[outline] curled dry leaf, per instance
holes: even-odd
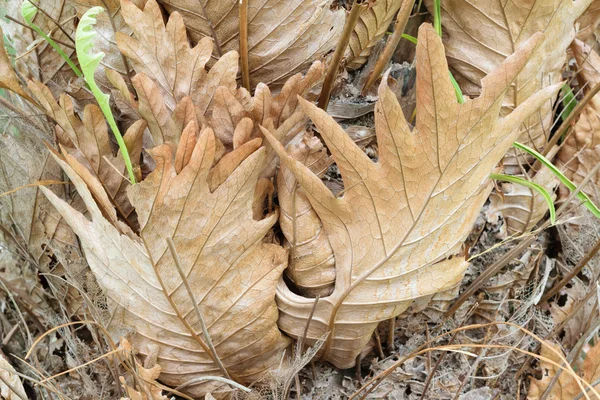
[[[347,68],[356,69],[363,65],[367,60],[373,47],[376,43],[382,39],[389,27],[395,15],[401,7],[402,1],[396,0],[378,0],[362,12],[352,34],[346,55],[348,61]]]
[[[135,365],[135,369],[134,373],[138,375],[133,388],[122,375],[119,379],[129,400],[168,400],[168,396],[162,396],[163,386],[157,382],[162,370],[159,364],[149,365],[142,365],[135,357],[133,348],[127,339],[121,338],[119,345],[123,350],[123,355],[125,359],[134,359]]]
[[[442,22],[446,35],[444,41],[449,65],[466,96],[478,96],[481,91],[481,79],[496,68],[509,56],[535,33],[540,32],[544,33],[544,39],[528,64],[514,81],[505,97],[501,115],[507,115],[538,90],[561,81],[561,72],[566,59],[566,50],[575,36],[575,29],[564,30],[566,26],[570,28],[593,0],[564,1],[560,0],[532,0],[524,2],[492,2],[485,0],[441,0]],[[550,99],[539,111],[527,118],[521,126],[518,141],[536,149],[541,149],[545,146],[553,119],[552,105],[554,99]],[[522,174],[522,166],[526,166],[527,159],[523,156],[516,157],[516,150],[512,149],[503,162],[506,172],[510,174]],[[433,0],[425,0],[428,9],[433,11]]]
[[[587,175],[600,160],[600,95],[595,95],[582,111],[570,134],[565,141],[558,154],[558,163],[565,171],[565,175],[577,184],[581,183]],[[579,76],[584,84],[590,89],[600,83],[600,56],[589,46],[579,40],[575,40],[571,47],[580,70]],[[596,184],[600,183],[600,174],[592,179]],[[568,193],[562,190],[562,197],[568,196]]]
[[[277,176],[277,188],[280,207],[280,227],[286,239],[286,245],[290,253],[287,274],[305,297],[327,296],[333,291],[335,280],[335,259],[328,239],[320,219],[312,207],[304,190],[298,184],[292,172],[286,166],[281,166]],[[330,163],[326,148],[316,136],[306,136],[298,144],[292,144],[286,149],[291,157],[304,165],[317,176],[322,177]]]
[[[332,0],[295,0],[284,2],[276,0],[267,0],[262,2],[250,3],[248,11],[248,46],[250,79],[253,88],[261,82],[268,84],[283,84],[288,77],[303,71],[314,61],[319,59],[335,48],[343,29],[345,14],[343,9],[331,10]],[[192,0],[158,0],[169,13],[179,12],[183,18],[193,41],[198,42],[205,38],[213,38],[218,47],[215,55],[218,59],[230,51],[239,49],[239,0],[226,0],[215,2]]]
[[[575,378],[563,370],[558,379],[552,388],[547,398],[554,400],[570,400],[575,399],[581,393],[581,389]],[[540,400],[559,369],[558,367],[546,361],[542,360],[540,364],[542,371],[542,379],[532,379],[530,383],[527,400]],[[577,370],[583,380],[591,384],[600,378],[600,345],[597,344],[587,351],[585,360],[579,364]],[[560,365],[564,362],[556,353],[550,350],[550,346],[557,351],[563,352],[558,346],[550,342],[543,342],[540,355]],[[593,399],[598,397],[588,391],[588,395]],[[596,391],[600,390],[600,385],[595,386]]]
[[[157,164],[156,168],[145,180],[129,189],[129,197],[137,212],[141,230],[139,238],[122,235],[105,217],[82,180],[69,165],[56,158],[80,193],[91,215],[91,220],[74,210],[48,190],[44,192],[81,239],[90,267],[107,296],[113,317],[109,329],[116,334],[125,327],[137,332],[132,343],[142,354],[149,354],[158,347],[157,362],[162,368],[161,381],[174,387],[203,376],[225,375],[247,384],[259,378],[267,371],[280,363],[283,351],[290,343],[277,328],[278,311],[274,301],[276,285],[286,264],[287,254],[280,246],[262,242],[278,218],[274,212],[259,220],[254,219],[252,209],[256,186],[266,158],[265,148],[254,152],[240,164],[222,184],[211,191],[208,182],[215,157],[216,139],[211,129],[205,129],[196,142],[187,164],[180,159],[187,153],[167,144],[154,148],[151,153]],[[214,394],[227,389],[225,384],[205,381],[191,384],[184,390],[195,397],[210,392]],[[203,317],[217,356],[213,354],[203,334],[198,312]],[[176,259],[168,248],[168,240],[172,240],[176,253]],[[182,140],[179,146],[189,146],[190,140]],[[218,367],[217,358],[221,360],[224,369]]]
[[[489,193],[491,186],[488,176],[515,138],[514,130],[522,120],[555,94],[559,87],[555,85],[537,93],[505,118],[498,117],[505,92],[531,55],[540,35],[510,57],[495,71],[483,79],[483,90],[479,98],[458,105],[449,75],[442,42],[431,25],[425,24],[420,27],[417,51],[417,118],[415,130],[411,131],[396,97],[382,79],[375,114],[375,123],[379,149],[379,162],[373,163],[330,116],[306,101],[301,102],[303,108],[321,133],[343,177],[345,189],[341,198],[335,197],[317,176],[301,163],[289,156],[267,131],[263,131],[287,168],[295,175],[321,220],[335,256],[336,279],[333,294],[319,300],[306,338],[312,344],[328,331],[328,339],[322,350],[322,357],[340,368],[351,367],[365,347],[378,323],[402,313],[416,299],[453,289],[459,284],[468,264],[460,254],[461,246]],[[277,290],[277,302],[280,310],[279,327],[294,338],[302,336],[315,300],[294,294],[282,280]]]

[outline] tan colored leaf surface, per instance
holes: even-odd
[[[10,60],[6,51],[4,40],[4,33],[1,26],[0,29],[0,88],[7,89],[12,91],[18,94],[27,99],[30,98],[20,85],[20,82],[14,70]]]
[[[574,377],[563,371],[552,388],[547,399],[552,400],[571,400],[581,394],[581,390]],[[597,344],[586,352],[586,357],[577,370],[580,374],[580,377],[590,384],[600,378],[600,345]],[[542,380],[531,379],[527,400],[539,400],[560,368],[542,360],[540,363],[542,371]],[[563,351],[557,346],[549,342],[543,342],[542,349],[540,355],[555,362],[560,365],[564,362],[560,357],[549,349],[550,346],[561,352]],[[591,399],[598,398],[594,394],[587,392]],[[597,385],[593,388],[600,391],[600,385]]]
[[[16,372],[12,366],[1,353],[0,356],[0,397],[4,400],[18,400],[27,398],[25,391],[20,379],[15,373]]]
[[[344,9],[330,10],[332,0],[295,0],[283,2],[276,0],[251,0],[248,7],[248,41],[250,80],[253,88],[261,82],[266,84],[277,83],[282,84],[289,77],[306,69],[313,61],[318,60],[336,46],[344,24],[345,14]],[[193,41],[198,43],[203,39],[212,37],[211,24],[214,30],[223,55],[232,50],[239,51],[239,0],[226,0],[215,2],[192,0],[159,0],[169,13],[179,12],[183,18]],[[205,8],[206,15],[202,14]]]
[[[566,60],[566,50],[575,36],[574,23],[593,0],[566,1],[562,0],[530,0],[523,2],[494,2],[486,0],[442,0],[442,21],[445,34],[444,42],[449,64],[464,93],[469,96],[477,96],[481,91],[480,79],[496,68],[521,45],[537,32],[544,33],[544,39],[531,61],[522,71],[507,92],[503,104],[502,115],[506,115],[525,101],[539,89],[561,81],[562,68]],[[520,129],[519,141],[537,149],[543,148],[547,140],[553,120],[552,107],[553,101],[548,101],[539,111],[526,119]],[[522,174],[519,162],[523,163],[526,159],[522,157],[515,158],[516,150],[512,149],[503,162],[505,170],[511,174]],[[426,5],[432,10],[432,0],[425,0]]]
[[[266,156],[263,149],[253,153],[214,191],[210,191],[208,179],[215,156],[215,138],[212,130],[206,128],[198,139],[188,163],[177,174],[174,159],[178,151],[170,145],[162,145],[150,151],[157,164],[156,168],[146,179],[129,189],[129,197],[138,214],[141,229],[139,239],[121,235],[103,215],[84,183],[67,164],[58,160],[82,196],[91,215],[91,221],[71,208],[48,191],[44,191],[78,235],[84,247],[89,264],[109,299],[112,315],[110,328],[115,334],[125,327],[137,333],[132,343],[143,354],[149,354],[158,347],[157,363],[162,367],[161,381],[169,385],[177,386],[198,377],[209,375],[223,375],[208,350],[193,303],[197,303],[217,353],[231,378],[247,384],[259,378],[269,369],[280,363],[283,351],[290,342],[277,329],[278,312],[274,300],[276,283],[286,265],[287,253],[277,245],[263,243],[263,239],[278,218],[273,212],[261,220],[254,220],[252,210],[255,188]],[[228,388],[222,384],[204,382],[186,387],[185,391],[196,397],[208,392],[217,393]],[[192,290],[193,297],[187,292],[167,244],[167,239],[172,239],[183,273]],[[181,146],[188,146],[188,141],[182,141]]]
[[[576,20],[579,25],[577,34],[577,38],[587,44],[592,45],[600,39],[600,33],[599,29],[600,23],[600,0],[593,0],[592,2],[583,14]]]
[[[416,299],[452,289],[460,283],[468,263],[460,255],[461,246],[489,193],[491,186],[488,175],[514,140],[513,128],[557,92],[558,85],[539,92],[506,118],[498,118],[505,91],[523,67],[535,44],[533,40],[482,81],[484,88],[480,97],[459,106],[450,80],[443,45],[431,25],[425,24],[420,28],[417,52],[417,122],[412,133],[395,96],[384,82],[380,87],[375,119],[379,150],[379,162],[372,162],[332,118],[305,100],[301,105],[321,133],[343,177],[345,190],[342,197],[334,197],[321,180],[307,168],[287,155],[282,146],[272,142],[284,164],[293,172],[320,218],[334,253],[336,264],[336,279],[334,293],[319,300],[307,337],[311,344],[330,331],[321,356],[341,368],[353,367],[357,355],[364,349],[378,323],[402,313]],[[301,337],[315,300],[296,295],[281,280],[277,293],[281,329],[293,337]]]
[[[361,13],[359,20],[352,34],[346,56],[349,61],[347,66],[352,69],[356,69],[363,65],[367,60],[374,45],[381,40],[388,29],[395,15],[401,7],[402,0],[377,0],[367,9]]]
[[[280,209],[280,227],[286,238],[286,245],[290,253],[287,274],[305,297],[327,296],[333,291],[335,280],[335,262],[334,255],[320,219],[312,207],[304,190],[298,184],[292,172],[283,165],[280,169],[277,176],[277,187]],[[289,146],[287,150],[291,157],[305,165],[317,176],[322,176],[325,172],[330,163],[327,151],[318,138],[305,136],[301,142]]]
[[[570,134],[562,146],[558,154],[558,165],[563,167],[565,174],[577,184],[581,183],[588,173],[600,159],[600,111],[600,95],[595,95],[582,111]],[[589,46],[576,39],[571,47],[580,70],[579,76],[584,84],[591,88],[600,83],[600,56]],[[594,179],[596,183],[600,182],[600,175]]]
[[[513,235],[517,236],[529,231],[545,216],[548,211],[548,205],[544,198],[538,192],[518,184],[501,182],[502,193],[495,193],[490,196],[490,207],[486,214],[488,220],[496,222],[499,216],[503,216],[504,224],[500,234],[502,238]],[[554,200],[557,199],[554,191],[559,182],[555,176],[549,169],[544,167],[530,180],[546,189]]]

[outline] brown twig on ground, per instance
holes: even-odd
[[[318,101],[318,107],[326,111],[328,105],[335,80],[337,76],[339,67],[349,42],[362,10],[365,8],[367,3],[363,3],[362,0],[354,0],[352,7],[344,25],[344,29],[336,48],[329,66],[327,72]]]
[[[556,294],[563,287],[577,275],[600,250],[600,240],[598,240],[593,247],[579,262],[575,267],[546,293],[543,296],[539,302],[544,302],[548,300]]]
[[[75,43],[75,40],[66,31],[62,26],[60,22],[56,20],[51,16],[35,2],[31,0],[30,1],[30,3],[35,7],[54,23],[65,35],[72,43]]]
[[[240,44],[239,46],[241,67],[242,83],[243,87],[250,91],[249,59],[248,50],[248,0],[240,0],[239,4],[240,8],[239,26]]]
[[[388,39],[384,50],[378,59],[373,69],[370,73],[362,89],[361,94],[364,96],[374,83],[380,76],[391,59],[401,39],[415,2],[415,0],[403,0],[400,10],[397,15],[393,33]]]

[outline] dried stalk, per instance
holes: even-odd
[[[402,37],[404,30],[405,29],[415,2],[415,0],[403,0],[401,8],[397,15],[396,22],[394,26],[393,34],[390,36],[382,53],[379,57],[374,67],[368,76],[361,93],[364,96],[371,87],[380,76],[391,59]]]
[[[362,0],[354,0],[351,10],[346,20],[342,35],[337,45],[326,75],[318,102],[318,107],[326,111],[328,105],[335,80],[337,76],[339,67],[357,22],[361,13],[366,7],[366,3],[362,3]]]
[[[240,15],[239,20],[240,42],[240,58],[241,64],[242,84],[244,88],[249,91],[251,90],[250,84],[248,46],[248,0],[240,0]]]

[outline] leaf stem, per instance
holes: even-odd
[[[88,10],[82,17],[77,28],[76,35],[76,46],[77,54],[83,73],[84,78],[96,100],[108,123],[116,139],[127,169],[131,183],[135,184],[136,180],[128,150],[116,123],[114,116],[110,107],[110,95],[104,93],[96,84],[94,74],[105,54],[103,52],[92,54],[90,53],[96,33],[93,28],[96,22],[96,16],[105,10],[99,5]]]
[[[351,10],[346,20],[342,35],[337,45],[326,75],[318,101],[318,107],[324,110],[327,109],[330,99],[331,93],[333,89],[333,85],[337,76],[339,67],[347,47],[362,10],[366,7],[366,3],[364,3],[360,0],[354,0]]]
[[[396,49],[398,44],[403,36],[403,32],[410,16],[415,0],[403,0],[400,10],[397,15],[393,33],[388,39],[382,54],[379,57],[374,67],[370,73],[362,90],[363,97],[373,84],[379,77],[391,59]]]
[[[29,0],[25,0],[22,4],[21,11],[22,16],[26,23],[36,32],[48,43],[54,48],[61,57],[71,68],[78,77],[82,77],[82,73],[80,70],[52,38],[47,35],[40,27],[33,23],[33,19],[37,13],[38,7],[32,4]]]

